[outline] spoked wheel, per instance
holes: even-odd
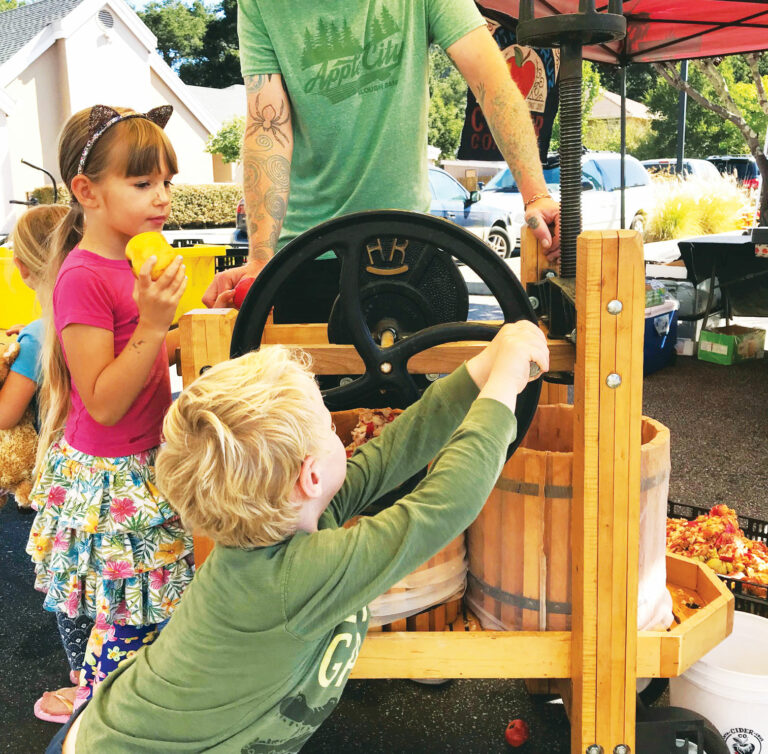
[[[453,272],[446,274],[444,264],[453,257],[467,265],[484,281],[501,308],[505,322],[536,319],[525,292],[513,273],[485,243],[452,223],[427,215],[393,210],[356,213],[327,221],[290,242],[268,263],[251,288],[236,320],[230,353],[233,358],[260,347],[269,313],[277,302],[281,289],[300,267],[331,251],[340,262],[338,294],[329,317],[329,341],[353,344],[365,366],[365,373],[346,384],[323,391],[326,406],[333,411],[366,406],[386,405],[403,408],[418,400],[424,388],[407,370],[410,358],[434,346],[459,341],[491,340],[498,330],[497,326],[465,321],[440,322],[434,308],[449,303],[456,309],[455,300],[461,292]],[[510,455],[525,435],[536,409],[541,388],[540,379],[529,383],[517,401],[518,436],[509,450]],[[466,317],[463,301],[456,311]],[[435,275],[435,266],[445,271]]]

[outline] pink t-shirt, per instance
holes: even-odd
[[[53,298],[54,322],[60,341],[62,329],[71,324],[82,324],[109,330],[114,333],[114,355],[119,356],[138,324],[138,310],[132,296],[135,279],[127,260],[111,260],[77,247],[71,251],[62,265],[55,284]],[[74,384],[71,388],[71,404],[65,427],[65,439],[75,449],[94,456],[115,457],[134,454],[160,445],[163,418],[171,402],[170,380],[166,351],[163,346],[159,351],[144,387],[124,417],[114,426],[101,425],[89,415]]]

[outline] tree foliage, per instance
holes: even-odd
[[[11,10],[21,6],[26,3],[22,0],[0,0],[0,12],[7,10]]]
[[[466,109],[467,89],[466,83],[445,52],[438,47],[432,46],[429,53],[429,80],[430,102],[428,120],[428,144],[441,148],[441,158],[454,158],[458,148]]]
[[[582,135],[586,131],[592,108],[600,93],[601,83],[597,70],[594,64],[588,61],[583,61],[582,66]],[[550,151],[558,151],[560,142],[560,114],[558,112],[553,125],[550,147]]]
[[[208,23],[202,42],[202,47],[197,57],[181,64],[179,68],[179,74],[183,81],[188,84],[221,88],[242,83],[239,54],[237,27],[237,0],[221,0],[212,19]]]
[[[764,73],[768,64],[768,54],[753,54],[695,61],[690,65],[688,82],[683,81],[675,65],[671,63],[656,64],[655,68],[661,77],[645,102],[660,114],[654,125],[655,147],[667,143],[672,135],[676,136],[676,110],[661,109],[653,102],[666,96],[664,85],[677,97],[676,89],[688,93],[689,105],[686,134],[686,152],[692,156],[705,156],[712,153],[729,154],[746,152],[754,156],[762,178],[762,188],[759,200],[759,212],[764,224],[768,218],[768,158],[764,150],[768,120],[768,77]],[[671,131],[671,124],[675,123],[675,131]]]
[[[245,127],[245,118],[240,116],[225,122],[220,130],[209,138],[205,147],[205,151],[211,154],[221,154],[222,158],[225,163],[240,162],[241,149]]]
[[[746,142],[735,126],[726,122],[718,115],[689,98],[687,105],[685,152],[688,157],[703,158],[713,154],[739,154],[746,152]],[[639,160],[675,156],[677,147],[678,129],[678,105],[680,92],[658,76],[655,83],[648,91],[645,102],[654,116],[647,139],[638,145],[634,154]],[[689,84],[705,96],[714,97],[712,88],[699,68],[692,64],[689,68]]]
[[[629,65],[626,69],[626,97],[638,101],[644,101],[646,93],[655,85],[658,77],[651,64],[638,64]],[[595,69],[599,76],[602,88],[620,95],[621,89],[621,70],[619,66],[602,63],[594,63]]]
[[[204,35],[215,14],[200,0],[194,0],[190,6],[180,0],[153,0],[143,10],[137,11],[140,17],[157,38],[157,50],[171,67],[177,68],[183,62],[195,59],[202,52]]]

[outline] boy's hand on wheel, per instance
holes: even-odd
[[[531,377],[531,362],[535,363],[543,373],[549,370],[549,352],[545,336],[538,326],[525,320],[503,326],[486,349],[467,363],[470,374],[481,389],[480,396],[498,400],[514,410],[517,396],[531,380],[538,377]]]

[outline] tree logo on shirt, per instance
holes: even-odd
[[[400,27],[388,9],[382,5],[378,13],[370,15],[362,43],[357,40],[345,19],[341,24],[329,17],[319,17],[314,31],[308,27],[304,30],[304,44],[300,64],[305,71],[311,69],[311,75],[304,85],[304,93],[324,95],[333,105],[357,94],[366,94],[395,85],[397,81],[395,74],[400,64],[403,47]]]

